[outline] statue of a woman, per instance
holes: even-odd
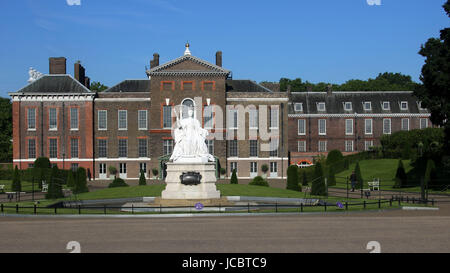
[[[208,149],[205,142],[206,136],[208,135],[208,131],[202,128],[199,121],[193,117],[194,111],[192,107],[189,107],[187,117],[177,121],[177,127],[174,132],[175,146],[172,154],[170,158],[174,162],[192,163],[197,162],[203,162],[214,161],[214,157],[208,153]]]

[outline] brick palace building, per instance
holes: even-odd
[[[146,72],[147,78],[135,80],[125,80],[102,92],[94,92],[89,89],[89,78],[85,76],[85,69],[78,61],[74,66],[74,76],[66,74],[66,58],[49,58],[49,74],[40,76],[18,91],[10,93],[13,105],[13,163],[21,169],[30,168],[37,157],[44,156],[50,158],[51,163],[63,169],[82,167],[88,169],[96,180],[109,179],[108,166],[115,166],[120,177],[137,180],[141,169],[150,178],[152,169],[156,167],[164,177],[164,167],[174,147],[171,129],[176,123],[175,115],[181,115],[177,105],[195,105],[196,116],[210,133],[207,142],[210,153],[216,157],[217,169],[225,168],[229,177],[233,168],[237,169],[238,178],[245,180],[261,174],[261,166],[266,163],[269,167],[268,178],[279,182],[286,174],[289,156],[292,165],[310,163],[316,155],[324,154],[333,149],[340,149],[344,154],[359,152],[379,144],[380,136],[402,130],[431,127],[428,110],[420,108],[420,104],[410,91],[396,92],[285,92],[275,92],[250,80],[234,80],[230,71],[222,67],[222,52],[217,51],[214,64],[191,55],[188,44],[184,55],[164,64],[159,64],[159,55],[155,53]]]

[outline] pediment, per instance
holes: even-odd
[[[147,71],[148,75],[169,74],[176,73],[174,74],[185,73],[204,73],[223,74],[227,74],[231,72],[223,68],[191,55],[185,55],[162,65],[153,68]]]

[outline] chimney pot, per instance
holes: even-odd
[[[153,68],[159,66],[159,57],[160,57],[158,53],[154,53],[153,56],[153,60],[150,61],[150,68]]]
[[[327,93],[327,95],[332,95],[332,85],[330,84],[328,84],[326,89]]]

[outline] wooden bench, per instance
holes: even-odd
[[[5,185],[0,185],[0,192],[5,193],[4,188],[5,190]]]
[[[368,184],[370,190],[375,190],[375,187],[378,191],[379,189],[379,179],[374,179],[373,181],[369,181]]]

